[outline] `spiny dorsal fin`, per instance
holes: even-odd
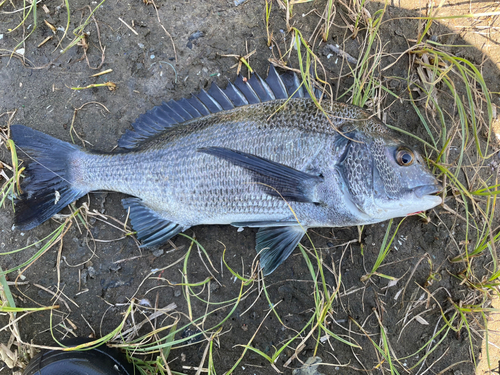
[[[254,104],[279,99],[286,99],[290,97],[309,97],[307,91],[301,86],[301,82],[295,73],[285,73],[280,76],[272,64],[268,76],[264,81],[256,72],[248,81],[239,75],[234,83],[229,83],[227,87],[223,90],[214,83],[208,91],[203,90],[190,98],[174,101],[164,102],[138,117],[132,125],[134,130],[129,130],[120,138],[118,145],[123,148],[132,149],[139,147],[142,143],[171,127],[192,119],[250,104]],[[318,93],[314,93],[318,97]]]

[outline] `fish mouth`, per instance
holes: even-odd
[[[420,186],[413,189],[412,190],[416,197],[418,198],[422,198],[426,196],[431,195],[442,192],[442,187],[441,185],[436,183],[436,184]]]

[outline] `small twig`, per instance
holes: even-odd
[[[134,335],[147,323],[165,314],[168,315],[169,312],[174,311],[177,307],[176,303],[171,303],[165,307],[158,310],[153,313],[148,317],[142,321],[133,325],[132,327],[124,331],[120,332],[120,336],[124,337],[130,334],[133,335],[127,339],[130,339]]]
[[[65,300],[60,296],[62,295],[56,296],[58,295],[49,289],[42,286],[38,284],[32,284],[35,286],[43,290],[52,295],[62,302],[70,312],[72,312]],[[70,301],[74,303],[74,301],[71,301],[70,299]]]
[[[158,21],[161,27],[169,38],[170,38],[173,48],[174,52],[175,61],[177,64],[177,55],[176,48],[174,42],[174,41],[171,35],[165,28],[161,22],[158,10],[156,3],[152,0],[151,1],[155,9],[157,16]]]
[[[61,238],[60,243],[60,245],[57,254],[57,258],[56,262],[57,262],[56,266],[57,276],[57,289],[59,292],[60,288],[60,270],[61,258],[63,247],[63,238]]]
[[[344,51],[340,49],[340,48],[330,44],[328,44],[327,47],[333,52],[339,56],[346,59],[349,63],[353,64],[357,64],[357,59],[351,56],[351,55]]]
[[[38,48],[45,44],[46,43],[53,38],[52,34],[51,36],[49,36],[42,41],[42,42],[37,45]]]
[[[28,285],[29,283],[29,281],[13,282],[15,281],[7,281],[7,285],[12,286],[24,285]]]
[[[112,91],[116,90],[117,85],[114,83],[110,81],[107,82],[99,84],[91,84],[87,86],[83,87],[71,87],[71,89],[76,91],[81,90],[92,88],[103,87],[108,87],[109,90]]]
[[[101,49],[101,62],[98,66],[94,68],[90,66],[86,52],[85,53],[86,60],[88,65],[90,69],[97,70],[101,69],[102,65],[104,64],[106,47],[103,47],[101,41],[100,30],[96,19],[93,12],[91,11],[92,18],[94,22],[96,27],[98,40],[100,49]],[[90,10],[90,5],[89,8]]]
[[[118,17],[119,20],[128,28],[137,36],[139,35],[132,27],[125,22],[122,18]]]
[[[74,141],[72,133],[74,132],[77,137],[82,141],[83,145],[84,146],[85,146],[85,142],[90,143],[91,142],[85,141],[79,136],[74,128],[74,122],[76,118],[76,116],[79,110],[80,110],[85,106],[89,104],[97,104],[103,107],[108,113],[110,112],[104,105],[100,103],[95,101],[91,101],[84,104],[80,107],[79,108],[75,108],[74,111],[70,127],[70,138],[71,136],[73,143]]]
[[[108,70],[105,70],[101,72],[91,75],[91,77],[97,77],[105,74],[110,73],[114,70],[111,69],[106,69]]]
[[[129,258],[123,259],[118,260],[113,263],[116,264],[117,264],[128,261],[138,259],[143,257],[143,255],[137,255],[139,256],[134,256]]]
[[[0,12],[0,14],[12,14],[16,13],[21,12],[31,7],[32,6],[31,4],[27,6],[26,7],[17,9],[13,11],[4,11]],[[36,2],[36,5],[43,1],[41,0],[40,0]]]

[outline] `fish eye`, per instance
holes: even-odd
[[[404,166],[409,166],[414,163],[415,156],[413,152],[409,149],[405,147],[399,147],[396,151],[396,160],[399,165]]]

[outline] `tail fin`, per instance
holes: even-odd
[[[22,125],[11,125],[11,136],[16,146],[20,159],[24,160],[26,168],[24,173],[26,176],[20,185],[22,193],[15,205],[15,226],[20,229],[29,230],[44,222],[87,192],[72,186],[70,174],[70,159],[72,154],[81,151],[79,147],[57,139],[45,134]]]

